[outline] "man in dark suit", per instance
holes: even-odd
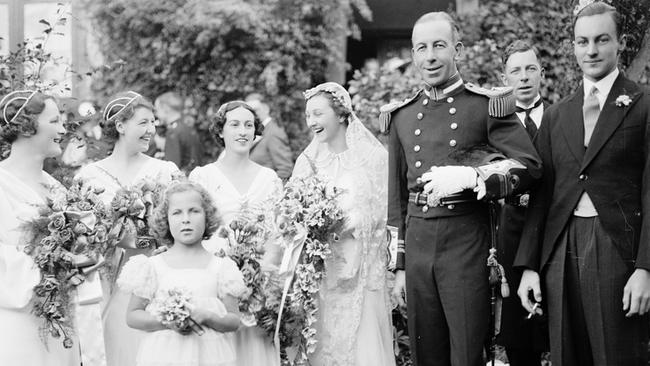
[[[625,46],[620,26],[620,17],[614,8],[602,2],[595,2],[578,10],[574,23],[574,52],[583,73],[583,82],[575,93],[549,108],[544,114],[536,144],[544,165],[544,175],[540,183],[531,194],[531,201],[515,265],[525,268],[518,293],[523,306],[530,312],[536,312],[535,305],[543,300],[538,272],[544,279],[544,300],[548,307],[552,366],[593,365],[614,366],[647,365],[648,325],[647,313],[650,306],[650,108],[650,94],[618,72],[618,56]]]
[[[511,295],[503,299],[502,306],[500,331],[497,342],[505,347],[510,366],[539,366],[541,362],[541,353],[548,349],[547,330],[541,317],[527,318],[528,313],[521,307],[518,297],[514,295],[520,280],[520,271],[514,270],[512,266],[519,244],[528,202],[528,193],[506,199],[500,210],[498,237],[498,261],[504,268]],[[513,87],[517,109],[516,115],[532,141],[535,137],[540,125],[544,109],[548,107],[542,100],[539,91],[544,72],[539,60],[537,50],[525,41],[516,40],[506,48],[502,57],[503,67],[502,80],[504,85]]]
[[[172,161],[183,171],[188,172],[200,164],[203,156],[203,147],[194,126],[189,125],[182,117],[184,102],[181,96],[175,92],[170,91],[159,96],[155,101],[156,115],[161,123],[165,125],[167,129],[164,148],[164,156],[165,160]]]
[[[462,48],[457,25],[446,12],[426,13],[416,21],[412,31],[413,60],[424,82],[424,88],[407,101],[383,107],[381,118],[389,132],[389,183],[388,228],[398,247],[396,281],[394,294],[400,301],[406,288],[409,335],[414,364],[420,366],[444,365],[463,366],[483,365],[483,345],[488,333],[489,317],[489,290],[487,261],[490,235],[488,208],[485,202],[477,200],[485,196],[491,199],[499,198],[523,189],[541,174],[540,161],[532,144],[514,113],[514,100],[511,89],[494,93],[463,82],[455,64]],[[455,153],[481,144],[490,145],[510,159],[475,168],[460,164],[454,158]],[[452,203],[445,200],[457,194],[461,196]]]
[[[259,164],[274,170],[284,182],[291,176],[293,168],[293,154],[289,145],[288,138],[283,128],[276,123],[270,116],[270,108],[260,93],[254,93],[247,96],[246,101],[256,112],[264,127],[263,135],[256,139],[250,153],[250,159]]]

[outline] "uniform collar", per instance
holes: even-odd
[[[440,100],[445,98],[455,91],[460,87],[463,86],[463,81],[458,72],[457,72],[452,76],[445,82],[439,85],[432,87],[426,86],[424,91],[427,96],[432,99],[436,101]]]

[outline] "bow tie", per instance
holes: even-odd
[[[542,99],[540,98],[529,108],[525,108],[518,106],[516,106],[516,112],[519,113],[524,113],[524,112],[528,115],[530,112],[538,107],[542,104]]]

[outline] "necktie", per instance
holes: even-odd
[[[584,135],[584,146],[587,147],[597,122],[600,112],[600,107],[598,99],[596,95],[598,94],[598,89],[594,86],[590,91],[584,101],[583,106]]]
[[[530,116],[531,111],[538,107],[543,103],[541,98],[536,101],[532,107],[528,108],[524,108],[517,106],[516,108],[516,112],[519,113],[525,112],[524,124],[527,132],[530,138],[533,139],[537,132],[537,127],[536,125]]]

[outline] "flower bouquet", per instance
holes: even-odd
[[[56,338],[63,336],[63,345],[67,348],[72,347],[74,295],[73,291],[84,281],[85,276],[105,264],[105,256],[110,256],[114,249],[113,244],[107,235],[110,226],[109,213],[98,196],[101,190],[83,186],[82,182],[74,180],[71,186],[66,192],[63,188],[53,188],[54,198],[48,200],[47,204],[39,209],[39,216],[23,226],[27,244],[23,250],[32,257],[41,274],[41,280],[35,287],[32,313],[43,320],[40,331],[41,337],[45,343],[48,334]]]
[[[136,186],[129,188],[122,188],[116,194],[111,203],[111,207],[113,214],[113,226],[110,232],[111,236],[117,237],[119,246],[132,249],[136,248],[143,249],[147,248],[154,249],[157,247],[157,243],[153,236],[150,234],[148,220],[150,216],[155,202],[158,202],[164,186],[150,181],[144,181]]]
[[[232,221],[227,228],[222,228],[217,235],[228,239],[229,246],[226,254],[236,263],[243,276],[248,292],[239,301],[239,309],[242,314],[242,320],[245,325],[252,326],[257,325],[257,315],[265,306],[266,297],[264,287],[268,279],[267,273],[263,271],[260,263],[265,251],[264,246],[270,235],[270,226],[264,214],[257,214],[244,207],[239,216]]]
[[[164,325],[176,330],[184,334],[192,332],[200,336],[205,333],[204,328],[190,317],[192,308],[191,301],[191,295],[185,289],[179,288],[174,288],[158,293],[147,309],[154,317]]]
[[[276,331],[278,339],[285,339],[286,343],[281,346],[286,349],[289,362],[303,362],[307,360],[308,355],[314,352],[316,347],[316,330],[313,325],[317,320],[319,291],[321,282],[325,275],[325,261],[331,254],[330,245],[338,240],[344,225],[344,216],[337,199],[342,192],[338,187],[333,187],[316,175],[291,180],[285,187],[284,194],[278,205],[278,227],[286,245],[281,270],[294,275],[286,282],[279,312],[281,318],[285,306],[290,311],[282,321],[278,320]],[[282,327],[285,322],[289,324],[300,324],[300,330],[296,336],[292,326]]]

